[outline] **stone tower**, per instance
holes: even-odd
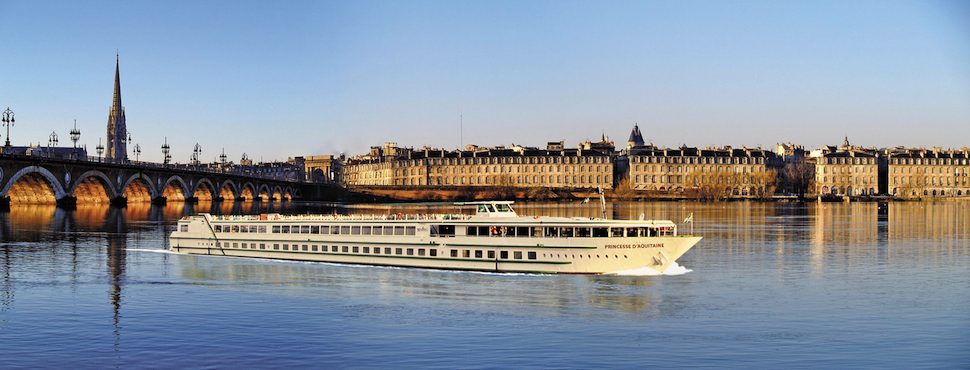
[[[627,148],[631,148],[643,146],[645,143],[641,133],[636,123],[628,139]]]
[[[114,92],[112,105],[109,111],[107,126],[107,138],[105,158],[112,161],[119,162],[123,162],[127,160],[126,140],[127,136],[126,122],[124,108],[121,101],[119,59],[116,54],[116,70],[114,84]]]

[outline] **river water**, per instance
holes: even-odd
[[[723,203],[655,202],[609,204],[608,217],[682,220],[693,212],[695,233],[706,238],[680,260],[682,273],[662,276],[589,276],[515,275],[288,262],[166,253],[167,234],[178,217],[193,212],[234,213],[385,212],[381,210],[288,205],[263,209],[249,205],[85,207],[70,212],[50,207],[14,207],[0,216],[0,368],[213,368],[234,367],[257,368],[672,368],[701,366],[723,368],[970,368],[970,202],[891,203],[881,208],[877,203]],[[599,216],[601,211],[597,204],[516,203],[520,215]]]

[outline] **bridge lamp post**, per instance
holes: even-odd
[[[139,162],[139,160],[141,152],[140,144],[136,144],[134,147],[133,151],[136,157],[136,162]]]
[[[10,140],[10,136],[9,131],[11,126],[13,126],[15,122],[15,118],[14,113],[8,106],[2,114],[2,123],[6,128],[7,136],[5,144],[5,148],[11,148]]]
[[[224,147],[222,150],[222,153],[219,157],[222,164],[222,169],[224,173],[225,170],[226,163],[227,161],[227,157],[224,151]]]
[[[99,142],[96,148],[96,151],[98,155],[98,161],[101,162],[101,157],[104,151],[104,147],[101,142],[101,140],[99,137]]]
[[[53,157],[53,152],[51,148],[57,146],[58,142],[58,137],[56,133],[57,132],[52,131],[52,132],[49,136],[48,157]]]
[[[164,140],[164,142],[161,148],[163,155],[163,164],[167,166],[171,158],[170,154],[169,156],[170,151],[170,147],[167,143],[167,135]]]
[[[127,139],[127,143],[126,150],[128,145],[129,146],[130,146],[132,142],[132,138],[131,133],[130,131],[126,130]],[[126,152],[126,156],[127,158],[127,154]]]
[[[201,154],[202,150],[201,144],[197,143],[196,143],[193,150],[192,161],[194,162],[195,166],[199,166],[200,164],[199,158]]]
[[[77,155],[76,151],[77,147],[76,143],[78,142],[81,134],[79,130],[76,127],[76,118],[74,121],[74,125],[73,129],[69,133],[71,141],[73,142],[73,149],[72,156],[76,159],[77,159]]]

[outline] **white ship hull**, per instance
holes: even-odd
[[[170,249],[178,253],[423,268],[504,272],[602,274],[648,267],[662,273],[702,238],[676,235],[676,227],[668,221],[627,221],[540,217],[487,217],[475,216],[458,219],[443,217],[416,217],[412,220],[341,217],[231,216],[198,215],[181,220],[170,238]]]

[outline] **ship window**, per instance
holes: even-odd
[[[413,255],[414,255],[414,249],[412,248],[407,248],[406,250],[406,254],[410,256]]]
[[[637,237],[641,235],[638,235],[638,228],[627,228],[626,231],[626,236],[629,237]]]
[[[266,227],[265,225],[261,225],[256,229],[258,229],[258,233],[266,233]]]
[[[302,226],[301,229],[301,233],[305,234],[309,234],[310,232],[310,226]]]
[[[623,237],[623,228],[610,228],[610,231],[611,237]]]
[[[496,208],[498,212],[511,212],[511,208],[506,204],[496,204]]]
[[[281,233],[290,233],[290,226],[286,225],[282,226],[281,227]]]
[[[279,244],[275,244],[274,242],[273,247],[274,250],[278,250],[280,249],[280,245]]]
[[[560,237],[571,237],[574,235],[573,232],[573,228],[567,227],[565,227],[560,229]]]
[[[394,235],[398,235],[397,236],[406,234],[404,230],[406,228],[403,226],[394,226]]]
[[[316,252],[317,250],[318,252],[318,246],[316,245],[312,245],[311,250],[312,251]]]
[[[478,205],[477,210],[478,213],[487,213],[488,211],[485,205]]]
[[[526,237],[530,236],[529,234],[530,228],[528,227],[517,227],[516,230],[516,236],[521,237]]]
[[[431,225],[431,236],[455,236],[455,225]],[[471,229],[473,228],[468,228]]]
[[[238,233],[239,231],[239,226],[237,225],[232,225],[231,228],[231,232]]]
[[[391,254],[391,248],[387,247],[389,248],[384,248],[384,254]]]
[[[320,227],[318,226],[311,226],[310,233],[313,234],[319,234],[320,232]]]
[[[345,235],[349,235],[350,233],[350,226],[341,226],[340,229],[340,234]]]
[[[361,233],[360,226],[352,226],[351,230],[351,234],[354,235],[360,235]]]
[[[458,251],[453,249],[449,251],[451,252],[450,253],[451,257],[458,257]]]
[[[542,237],[543,235],[543,228],[541,227],[534,227],[532,231],[532,232],[531,236],[536,237]]]
[[[492,259],[496,258],[495,257],[495,251],[491,250],[487,251],[487,258]]]
[[[520,251],[515,251],[514,254],[514,259],[522,259],[522,252]]]
[[[280,233],[281,231],[281,227],[278,225],[273,225],[271,229],[271,232],[274,233]]]
[[[470,258],[470,250],[462,250],[462,257],[466,258]]]
[[[424,256],[425,254],[425,249],[418,249],[418,256]]]
[[[396,248],[395,250],[395,254],[400,255],[402,254],[402,248]]]
[[[437,250],[435,249],[430,249],[429,251],[429,255],[433,257],[436,257],[437,255]]]
[[[374,226],[373,225],[372,230],[373,235],[382,235],[382,226]]]
[[[478,229],[478,235],[481,236],[486,236],[490,235],[490,228],[486,226],[479,226]]]
[[[591,229],[587,227],[578,227],[580,228],[576,228],[576,236],[579,237],[590,237],[591,235]]]
[[[331,229],[332,234],[335,235],[339,235],[340,233],[340,227],[338,226],[333,226]]]
[[[495,212],[495,208],[490,204],[489,204],[487,205],[486,205],[488,209],[488,212],[492,212],[493,214]]]
[[[559,233],[559,229],[555,227],[546,227],[545,230],[545,236],[548,237],[558,237]]]
[[[361,234],[364,235],[371,235],[372,228],[369,226],[364,226],[362,227],[361,228]]]
[[[389,226],[387,226],[383,228],[383,235],[393,235],[393,227]]]
[[[352,246],[352,252],[355,253],[359,253],[359,251],[360,251],[358,246],[354,246],[353,248]]]
[[[215,229],[215,232],[222,232],[222,226],[220,225],[216,225],[214,229]]]
[[[472,226],[466,228],[466,235],[471,236],[477,236],[477,227]]]
[[[416,227],[412,226],[408,226],[407,228],[406,226],[406,235],[416,235]]]
[[[264,243],[260,243],[259,245],[259,249],[264,250],[266,249],[266,245]]]
[[[500,259],[508,259],[508,251],[500,251]]]
[[[475,258],[483,258],[483,251],[481,250],[476,250],[475,253]]]
[[[533,260],[537,259],[537,253],[534,251],[529,251],[528,254],[528,259]]]

